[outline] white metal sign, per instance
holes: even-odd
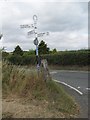
[[[33,28],[35,26],[33,24],[29,25],[30,24],[23,24],[25,25],[20,25],[20,28]]]
[[[35,33],[35,30],[32,30],[28,32],[28,35],[31,35]]]
[[[49,32],[45,32],[47,33],[40,33],[39,32],[38,37],[43,37],[45,35],[49,35]]]

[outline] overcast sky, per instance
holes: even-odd
[[[8,0],[4,0],[6,1],[0,2],[0,15],[3,17],[0,17],[0,21],[2,20],[2,22],[0,22],[0,33],[1,31],[3,33],[3,37],[1,41],[0,39],[0,47],[5,46],[8,52],[9,51],[13,51],[16,45],[20,45],[20,47],[24,50],[35,49],[35,45],[33,44],[34,36],[29,36],[28,37],[27,32],[33,29],[22,29],[21,30],[20,25],[25,24],[33,24],[33,15],[37,15],[38,19],[37,24],[38,29],[38,33],[41,32],[49,32],[49,36],[44,36],[40,38],[39,37],[39,42],[42,40],[44,40],[47,44],[50,49],[54,49],[55,48],[58,50],[73,50],[87,48],[88,46],[88,1],[84,2],[82,2],[79,0],[76,2],[73,0],[69,0],[66,2],[60,2],[57,0],[53,0],[49,2],[47,1],[45,2],[44,0],[43,2],[39,1],[35,2],[35,0],[29,1],[26,0],[24,3],[24,0],[17,2],[13,2],[15,1],[9,2]]]

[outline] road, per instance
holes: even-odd
[[[50,72],[52,76],[52,77],[55,81],[60,83],[61,84],[62,84],[66,91],[70,93],[76,100],[79,104],[81,109],[80,110],[80,116],[79,114],[78,118],[88,118],[88,113],[90,117],[90,115],[88,111],[88,94],[90,91],[90,89],[88,85],[88,76],[90,73],[89,73],[86,71],[70,71],[58,70],[54,70]]]

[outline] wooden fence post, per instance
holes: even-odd
[[[41,66],[40,67],[42,74],[43,72],[44,79],[45,81],[50,80],[51,80],[51,76],[49,70],[48,63],[46,59],[42,59],[41,62]]]

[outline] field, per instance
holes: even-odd
[[[60,85],[51,80],[49,80],[45,82],[43,78],[43,74],[41,71],[39,75],[38,75],[36,70],[31,68],[27,69],[23,67],[23,68],[20,66],[11,65],[11,64],[5,62],[5,64],[3,61],[2,74],[2,88],[3,98],[2,102],[3,106],[2,113],[3,111],[3,118],[8,118],[6,117],[13,118],[55,118],[76,118],[79,113],[79,107],[73,98],[69,95],[64,90]]]

